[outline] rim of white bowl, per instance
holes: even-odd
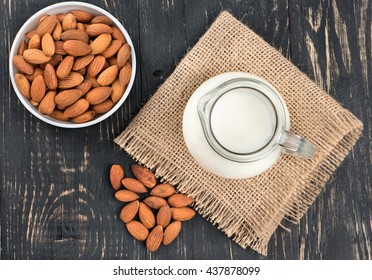
[[[63,2],[47,6],[31,16],[22,26],[14,38],[9,56],[9,73],[13,88],[16,93],[18,98],[28,111],[37,118],[47,123],[58,127],[67,128],[81,128],[94,125],[108,118],[119,109],[127,98],[132,88],[135,79],[136,69],[136,56],[133,43],[127,31],[121,23],[111,14],[107,11],[95,5],[82,2],[73,2]],[[112,19],[115,26],[118,27],[123,34],[127,42],[131,48],[131,59],[132,75],[123,96],[115,105],[111,110],[88,122],[82,123],[76,123],[61,121],[39,113],[35,107],[31,105],[27,99],[21,94],[16,85],[14,77],[16,73],[12,60],[18,49],[20,42],[25,38],[25,34],[29,28],[29,24],[34,20],[39,18],[43,15],[57,8],[64,8],[69,6],[71,10],[82,8],[89,8],[94,10],[98,13],[107,16]]]

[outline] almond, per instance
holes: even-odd
[[[46,17],[50,16],[47,14],[42,16],[41,16],[39,20],[39,25],[45,18],[46,20]]]
[[[107,112],[111,110],[113,108],[114,104],[110,99],[108,99],[98,104],[94,105],[91,107],[93,111],[98,114],[102,114]]]
[[[88,77],[93,77],[97,75],[103,68],[106,61],[104,57],[100,55],[97,55],[89,65],[87,69],[87,73]]]
[[[84,24],[80,22],[78,22],[76,26],[76,29],[79,30],[85,31],[85,29],[86,29]]]
[[[160,184],[156,186],[151,190],[150,194],[155,196],[164,197],[162,198],[168,197],[172,195],[176,192],[174,187],[172,185],[168,184]]]
[[[136,200],[129,203],[123,207],[120,213],[120,219],[125,223],[131,222],[138,212],[139,207],[139,203],[138,200]]]
[[[111,34],[113,31],[111,27],[105,24],[99,23],[95,24],[91,24],[87,26],[86,27],[86,31],[89,36],[94,37],[98,36],[105,33]]]
[[[19,55],[15,55],[13,58],[13,63],[14,65],[19,71],[25,73],[23,74],[31,75],[34,71],[34,67],[30,64],[24,60],[23,56]]]
[[[59,65],[56,71],[56,74],[59,79],[62,79],[67,77],[70,73],[72,69],[74,62],[74,56],[68,55],[70,56],[66,56]]]
[[[28,49],[23,52],[23,56],[25,60],[29,63],[34,64],[40,64],[48,62],[51,58],[50,56],[46,56],[43,51],[42,51],[38,49]]]
[[[124,94],[126,87],[121,85],[119,79],[118,79],[111,85],[112,89],[111,100],[115,103],[119,101],[122,97]]]
[[[124,172],[123,168],[119,165],[115,164],[116,165],[112,165],[110,169],[110,182],[112,186],[115,190],[117,190],[122,186],[121,181],[124,177]]]
[[[124,36],[120,30],[120,29],[114,26],[111,27],[113,32],[112,33],[112,37],[117,40],[119,40],[124,44],[126,44],[126,40]]]
[[[128,61],[130,57],[131,53],[131,49],[130,45],[126,44],[125,44],[118,50],[117,59],[117,63],[119,68],[122,68]]]
[[[69,90],[64,90],[58,93],[56,97],[55,98],[55,102],[59,107],[64,108],[71,105],[77,101],[82,95],[82,91],[78,89],[71,89]]]
[[[63,20],[67,14],[65,13],[60,13],[56,15],[57,18],[57,22],[58,20],[61,24],[63,21]]]
[[[119,80],[122,86],[127,85],[131,77],[132,70],[130,64],[128,63],[126,63],[122,69],[120,71],[119,76]]]
[[[88,34],[84,31],[76,29],[72,29],[74,30],[68,30],[64,32],[60,35],[61,40],[65,41],[70,40],[77,40],[87,43],[89,42],[89,38]]]
[[[25,98],[30,99],[30,84],[26,77],[22,74],[16,74],[15,77],[15,81],[18,89]]]
[[[42,38],[41,45],[43,52],[48,56],[52,56],[55,52],[55,46],[54,41],[52,37],[49,33],[46,33]]]
[[[44,20],[41,21],[36,30],[36,33],[40,36],[42,36],[47,33],[52,33],[57,23],[57,19],[56,15],[49,15],[51,16],[47,16]]]
[[[29,42],[28,45],[28,49],[40,49],[41,45],[41,41],[40,36],[36,34],[37,35],[32,36],[32,37]]]
[[[26,38],[31,39],[34,35],[38,35],[39,34],[35,31],[37,30],[32,30],[30,31],[25,34]]]
[[[146,205],[153,209],[157,210],[161,208],[162,206],[167,205],[167,203],[165,199],[158,197],[154,196],[150,196],[146,198],[143,201]]]
[[[90,45],[90,46],[92,50],[91,54],[99,54],[105,50],[107,49],[111,42],[111,35],[106,33],[99,35]]]
[[[82,75],[78,73],[74,72],[70,72],[70,73],[66,78],[62,79],[60,79],[58,83],[58,87],[61,89],[67,89],[72,88],[80,84],[84,79]]]
[[[40,102],[38,102],[31,100],[30,99],[30,104],[35,107],[38,107],[39,103]]]
[[[145,227],[149,229],[155,226],[155,217],[152,211],[145,203],[141,202],[139,204],[139,210],[138,212],[139,218],[142,223]]]
[[[76,71],[84,68],[91,63],[94,58],[94,55],[86,55],[88,56],[81,57],[76,59],[73,65],[72,70]]]
[[[156,184],[156,179],[154,174],[148,169],[142,166],[135,164],[134,164],[130,166],[134,176],[147,187],[149,188],[153,188]]]
[[[89,109],[89,104],[87,100],[83,99],[79,99],[79,100],[75,102],[75,103],[68,107],[64,110],[64,116],[68,118],[72,118],[80,115]]]
[[[46,88],[45,82],[43,76],[39,75],[40,76],[36,76],[31,85],[30,92],[31,98],[33,101],[40,102],[43,98],[45,96]]]
[[[23,55],[24,50],[26,50],[28,46],[25,40],[23,40],[20,44],[18,48],[17,54],[19,55]]]
[[[76,89],[78,89],[82,91],[82,95],[84,95],[91,89],[92,85],[92,83],[88,80],[84,80],[83,82],[76,87]]]
[[[63,48],[69,55],[76,56],[84,56],[90,54],[90,53],[92,50],[90,46],[88,44],[78,40],[68,40],[63,43]]]
[[[107,86],[113,83],[117,77],[119,72],[119,69],[117,65],[114,65],[110,66],[106,69],[98,76],[97,81],[101,86]]]
[[[75,29],[76,27],[77,22],[75,17],[74,15],[70,13],[71,14],[67,14],[63,19],[62,23],[62,27],[63,31]]]
[[[162,206],[159,210],[156,217],[157,224],[163,226],[161,227],[166,228],[169,224],[171,220],[171,211],[169,205],[164,205],[166,206]]]
[[[112,24],[112,20],[108,17],[103,15],[98,15],[100,16],[95,16],[91,21],[92,24],[101,23],[108,25],[111,25]]]
[[[85,11],[78,10],[74,10],[70,12],[74,15],[77,21],[82,22],[88,22],[92,20],[94,16],[94,15],[91,14]]]
[[[116,56],[112,56],[110,57],[109,57],[106,59],[110,65],[117,65],[117,60]]]
[[[146,240],[146,248],[152,252],[156,251],[159,247],[162,241],[163,237],[163,227],[159,225],[158,225],[150,232]]]
[[[168,203],[173,207],[184,207],[190,205],[193,201],[193,199],[192,198],[182,194],[175,194],[168,198]]]
[[[87,110],[89,111],[86,111],[82,114],[76,117],[71,118],[71,122],[76,123],[84,123],[92,120],[95,116],[95,112],[91,110]]]
[[[57,109],[55,109],[49,116],[58,120],[64,121],[68,121],[69,119],[69,118],[65,116],[63,112]]]
[[[112,40],[110,44],[101,54],[102,55],[106,58],[112,57],[113,56],[118,52],[122,45],[122,42],[119,40]]]
[[[97,82],[96,78],[92,77],[88,77],[87,79],[89,80],[92,85],[92,87],[96,88],[101,86],[97,83]]]
[[[131,191],[127,190],[120,190],[115,193],[115,195],[116,199],[122,202],[128,202],[133,201],[139,198],[139,196],[135,193]]]
[[[131,178],[124,178],[123,180],[122,178],[121,184],[127,189],[136,193],[146,193],[147,191],[147,190],[143,184],[139,181],[135,179]]]
[[[171,208],[171,213],[172,219],[180,221],[184,221],[192,219],[195,215],[196,214],[194,210],[190,208],[186,207],[182,207],[178,208]]]
[[[75,71],[78,73],[84,76],[86,73],[86,68],[82,68],[82,69]]]
[[[56,67],[62,60],[62,55],[56,54],[55,53],[47,63],[41,64],[40,65],[41,68],[46,66],[46,64],[50,64],[54,67]]]
[[[44,70],[44,78],[46,85],[50,90],[54,90],[57,88],[58,84],[58,82],[56,74],[54,67],[50,64],[47,64]]]
[[[181,222],[179,221],[174,221],[168,225],[165,230],[163,236],[162,244],[165,245],[169,245],[178,235],[181,229]]]
[[[87,101],[88,101],[90,105],[95,105],[100,103],[107,99],[111,94],[112,90],[111,87],[98,87],[91,90],[87,93],[85,97]]]
[[[52,36],[55,41],[56,41],[60,40],[60,36],[61,36],[63,29],[62,31],[62,26],[60,22],[58,20],[56,24],[56,25],[52,33]]]
[[[41,101],[39,105],[38,110],[41,114],[48,115],[50,115],[53,111],[55,107],[55,103],[54,100],[56,93],[55,91],[49,91]]]
[[[147,228],[141,223],[133,220],[127,223],[126,222],[126,227],[129,233],[136,239],[140,241],[142,241],[146,239],[148,237],[149,233]]]
[[[63,41],[55,41],[55,53],[61,55],[67,55],[67,53],[64,49],[63,47],[64,43]]]
[[[40,68],[35,68],[33,73],[30,75],[25,75],[25,76],[29,82],[32,82],[36,76],[40,75],[44,75],[44,70]]]

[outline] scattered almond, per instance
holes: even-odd
[[[40,36],[42,36],[47,33],[51,34],[57,23],[57,18],[55,15],[52,15],[48,16],[43,20],[40,22],[36,30],[36,34],[37,34]]]
[[[163,227],[159,225],[158,225],[151,231],[146,240],[146,245],[147,249],[153,252],[157,250],[159,247],[163,239]]]
[[[133,220],[133,218],[137,215],[139,208],[139,204],[138,200],[136,200],[129,203],[123,207],[120,213],[120,219],[125,223],[127,223]]]
[[[155,217],[152,211],[145,203],[141,202],[139,204],[139,210],[138,212],[139,218],[142,223],[145,227],[149,229],[155,226]]]
[[[70,73],[74,64],[74,56],[68,55],[70,56],[66,56],[58,66],[56,73],[57,77],[60,79],[66,78]]]
[[[146,239],[148,237],[149,233],[148,229],[141,223],[137,221],[133,220],[127,223],[126,222],[126,227],[129,233],[136,239],[140,241],[142,241]]]
[[[86,56],[77,58],[74,63],[72,69],[73,70],[75,71],[80,70],[84,68],[91,63],[94,58],[94,55],[88,55]]]
[[[88,77],[93,77],[97,75],[103,69],[105,62],[106,61],[104,57],[100,55],[97,55],[89,65],[87,69],[87,73]]]
[[[122,97],[124,94],[126,87],[127,86],[122,86],[118,78],[114,83],[113,81],[112,87],[111,85],[112,89],[111,100],[115,103],[119,101]]]
[[[135,179],[131,178],[125,178],[121,180],[121,184],[127,189],[136,193],[146,193],[147,191],[147,190],[143,184],[139,181]]]
[[[70,72],[68,76],[64,78],[59,80],[58,85],[59,88],[62,89],[67,89],[72,88],[80,84],[84,79],[82,75],[78,73],[74,72]]]
[[[56,25],[52,33],[52,36],[55,41],[56,41],[60,40],[60,36],[61,36],[63,29],[62,31],[62,26],[60,22],[58,20],[56,24]]]
[[[156,196],[166,198],[164,197],[168,197],[174,194],[175,194],[176,190],[175,189],[172,185],[168,184],[160,184],[156,186],[151,190],[150,194]]]
[[[128,61],[130,57],[131,53],[131,49],[129,45],[128,44],[124,44],[118,51],[117,56],[117,64],[119,68],[122,68]]]
[[[174,220],[183,221],[189,220],[193,218],[195,215],[196,214],[194,210],[190,208],[186,207],[182,207],[178,208],[171,208],[171,215]]]
[[[111,25],[112,24],[112,20],[108,17],[103,15],[98,15],[100,16],[95,16],[91,21],[92,24],[98,23],[102,23],[107,25]]]
[[[116,164],[114,165],[112,165],[110,169],[110,180],[112,187],[116,190],[118,190],[121,186],[122,183],[121,182],[124,177],[124,171],[122,167],[120,165]]]
[[[171,220],[172,216],[171,214],[171,210],[168,204],[167,204],[163,206],[159,209],[159,210],[157,214],[156,219],[157,224],[163,226],[161,227],[166,228],[169,224]]]
[[[173,207],[185,207],[189,205],[193,202],[193,200],[192,198],[182,194],[175,194],[168,198],[168,203]]]
[[[109,46],[102,52],[101,53],[105,58],[109,58],[112,57],[118,52],[122,45],[122,42],[119,40],[112,40]],[[117,64],[116,62],[115,64]],[[111,63],[110,65],[112,65]]]
[[[154,196],[150,196],[143,200],[146,205],[153,209],[158,210],[163,206],[164,206],[168,203],[167,202],[165,199],[158,197]]]
[[[174,221],[168,225],[165,230],[163,236],[162,244],[165,245],[169,245],[178,235],[181,229],[181,222],[179,221]]]
[[[75,16],[76,20],[82,22],[88,22],[92,20],[94,16],[91,14],[85,11],[78,10],[75,10],[71,11],[71,14]]]
[[[103,52],[110,44],[112,39],[110,34],[105,33],[100,35],[95,39],[93,41],[90,45],[91,49],[92,49],[91,54],[99,54]]]
[[[137,199],[140,197],[137,194],[131,191],[127,190],[120,190],[115,193],[115,195],[116,199],[123,202],[129,202]]]
[[[134,176],[147,187],[149,188],[153,188],[156,184],[156,180],[155,176],[150,170],[145,167],[141,166],[137,164],[134,164],[130,166]]]

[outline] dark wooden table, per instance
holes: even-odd
[[[323,1],[319,0],[307,1],[232,1],[150,0],[104,1],[96,0],[91,2],[109,11],[123,23],[133,39],[139,64],[136,81],[131,93],[124,105],[111,117],[97,125],[82,129],[60,129],[42,122],[31,115],[19,102],[11,86],[8,75],[8,54],[17,31],[32,14],[56,1],[17,1],[5,0],[0,2],[0,59],[0,94],[1,146],[0,150],[1,210],[1,259],[372,259],[371,239],[372,169],[371,161],[372,145],[372,1]],[[108,173],[111,164],[120,163],[128,170],[133,160],[113,143],[113,139],[125,128],[149,97],[168,76],[185,54],[195,43],[222,10],[229,11],[281,52],[320,86],[363,121],[365,126],[363,135],[299,224],[290,226],[291,232],[279,228],[270,239],[268,257],[261,256],[249,249],[244,250],[200,216],[185,224],[176,242],[153,253],[149,253],[142,242],[135,241],[127,232],[118,217],[122,204],[115,200],[109,184]]]

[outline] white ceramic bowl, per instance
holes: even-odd
[[[80,2],[63,2],[57,4],[51,5],[43,9],[36,13],[27,20],[20,29],[13,42],[9,57],[9,72],[11,81],[14,89],[20,101],[32,114],[41,120],[55,126],[66,128],[78,128],[90,126],[98,123],[104,120],[113,114],[124,102],[129,94],[134,82],[136,70],[136,58],[133,44],[127,31],[117,19],[109,13],[101,8],[91,4]],[[72,10],[82,10],[90,13],[94,15],[105,15],[112,19],[114,25],[118,27],[123,34],[127,42],[131,47],[131,57],[132,75],[125,92],[121,99],[119,100],[111,110],[106,113],[97,116],[91,121],[79,124],[65,121],[61,121],[42,114],[38,111],[36,107],[32,106],[28,100],[21,94],[16,85],[14,77],[18,70],[13,66],[12,59],[17,52],[19,45],[25,38],[25,34],[30,31],[35,29],[41,16],[47,14],[51,15],[61,13],[66,13]]]

